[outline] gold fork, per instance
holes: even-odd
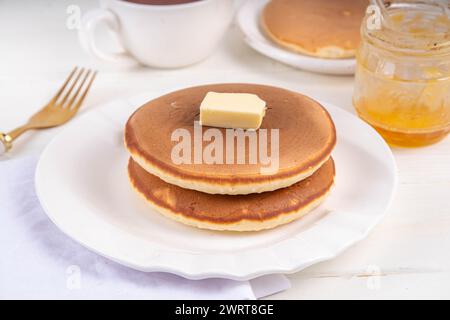
[[[95,78],[97,71],[75,67],[56,94],[44,107],[30,118],[26,124],[13,130],[8,133],[0,133],[0,139],[6,152],[12,148],[12,142],[25,132],[30,130],[43,129],[59,126],[67,122],[74,117],[81,106]]]

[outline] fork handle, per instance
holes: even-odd
[[[0,140],[2,143],[0,146],[0,155],[5,153],[9,151],[11,149],[12,145],[10,136],[8,134],[0,133]]]
[[[0,154],[2,154],[8,152],[12,147],[12,142],[25,132],[31,129],[29,126],[25,125],[15,129],[10,132],[5,134],[0,132],[0,142],[2,143],[0,146]]]

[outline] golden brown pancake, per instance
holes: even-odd
[[[301,53],[323,58],[346,58],[354,56],[360,40],[360,28],[366,9],[369,4],[369,0],[272,0],[264,8],[261,19],[262,28],[273,41],[290,50]]]
[[[317,102],[301,94],[274,87],[250,84],[218,84],[189,88],[168,94],[149,102],[137,110],[127,122],[125,132],[125,144],[132,157],[141,167],[165,181],[181,187],[213,194],[246,194],[270,191],[289,186],[310,176],[328,160],[336,142],[336,136],[334,124],[326,110]],[[279,129],[279,170],[270,174],[261,174],[261,168],[268,167],[259,161],[255,164],[250,164],[247,158],[246,164],[193,164],[175,164],[171,157],[172,148],[179,142],[170,140],[172,133],[177,129],[182,128],[187,130],[194,136],[194,121],[198,119],[200,103],[208,91],[239,93],[252,93],[257,95],[267,103],[267,110],[261,128],[268,129]],[[225,129],[218,129],[226,137]],[[246,143],[246,154],[248,155],[248,143]],[[203,142],[203,148],[210,143]]]
[[[289,187],[270,192],[247,195],[213,195],[192,190],[184,189],[167,183],[155,176],[150,174],[130,158],[128,169],[130,181],[135,190],[144,197],[152,207],[165,216],[185,224],[205,229],[237,231],[255,231],[273,228],[277,226],[291,222],[303,216],[321,203],[327,196],[332,186],[335,173],[334,163],[331,157],[325,164],[310,177]]]

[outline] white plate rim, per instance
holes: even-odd
[[[249,0],[241,6],[238,12],[236,20],[237,24],[243,35],[246,43],[255,50],[264,55],[270,58],[296,68],[316,73],[336,75],[353,75],[356,67],[356,58],[336,59],[325,59],[308,56],[293,52],[283,48],[273,43],[264,35],[260,29],[258,21],[260,12],[264,6],[269,0]]]
[[[101,114],[101,107],[89,112],[77,119],[58,135],[54,137],[44,150],[37,165],[35,177],[36,194],[45,212],[53,223],[64,233],[85,247],[98,254],[124,265],[137,270],[147,272],[167,272],[179,275],[186,278],[195,280],[209,278],[225,278],[235,280],[247,280],[268,274],[281,273],[286,274],[298,272],[314,264],[332,259],[366,237],[385,215],[393,200],[398,182],[396,162],[390,149],[374,129],[349,112],[328,103],[322,103],[329,111],[342,113],[347,117],[351,117],[366,129],[370,135],[382,145],[388,158],[392,175],[391,191],[383,206],[383,210],[360,232],[349,241],[340,244],[338,248],[331,250],[317,247],[319,254],[305,261],[296,261],[292,259],[285,260],[282,264],[273,262],[269,259],[266,264],[257,267],[243,263],[233,266],[233,270],[227,269],[231,266],[221,267],[219,261],[228,261],[236,264],[237,257],[228,254],[212,255],[205,254],[203,259],[218,259],[214,267],[198,264],[186,266],[193,261],[188,259],[184,265],[174,265],[172,261],[180,261],[180,253],[174,252],[159,252],[152,260],[145,263],[137,263],[118,256],[109,249],[99,248],[98,244],[93,244],[85,239],[81,239],[79,234],[70,229],[70,226],[64,225],[59,218],[59,213],[54,211],[51,207],[51,199],[43,191],[41,184],[44,178],[42,168],[47,155],[59,139],[63,138],[69,128],[96,114]],[[253,255],[277,255],[272,248],[254,250]],[[290,241],[290,246],[295,246],[294,240],[299,240],[295,238],[280,242],[277,246]],[[115,228],[110,226],[108,232],[117,232]],[[194,254],[190,259],[197,258]],[[187,254],[182,254],[185,259]]]

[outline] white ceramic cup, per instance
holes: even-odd
[[[210,55],[222,38],[231,23],[234,12],[234,0],[205,0],[175,5],[153,5],[139,4],[118,0],[100,0],[101,8],[92,10],[83,16],[79,35],[81,44],[86,51],[97,58],[122,64],[139,63],[149,66],[164,68],[174,68],[186,66],[201,61]],[[106,36],[98,32],[102,23],[116,35],[123,51],[119,53],[107,52],[101,49],[97,44],[100,36]]]

